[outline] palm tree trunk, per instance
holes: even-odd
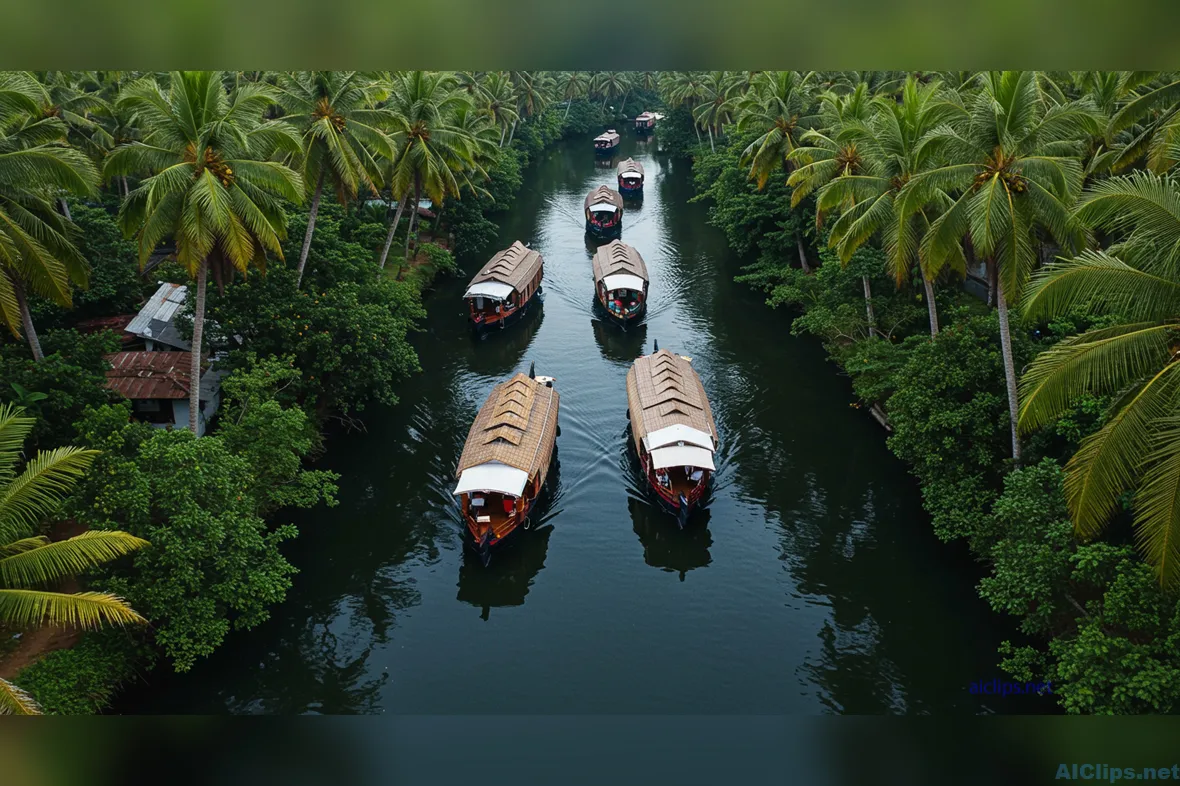
[[[625,104],[628,97],[628,93],[623,93],[623,100],[620,105],[619,112],[620,115],[623,115]]]
[[[710,144],[711,152],[715,153],[715,148],[711,125],[707,127]]]
[[[410,217],[407,231],[407,235],[403,260],[403,267],[409,266],[411,260],[409,256],[410,245],[414,234],[414,230],[417,223],[421,188],[420,179],[417,175],[415,178],[415,187],[413,207]]]
[[[121,184],[122,195],[125,200],[129,194],[129,188],[126,176],[121,176],[120,180]]]
[[[514,119],[510,133],[507,142],[510,145],[513,139],[515,131],[519,118]]]
[[[310,208],[309,217],[297,270],[297,288],[300,286],[309,252],[322,194],[323,184],[326,170],[322,166],[317,182],[316,188]]]
[[[72,221],[72,216],[70,212],[67,200],[63,197],[58,200],[59,207],[63,216],[67,218],[67,220]]]
[[[802,269],[805,274],[811,274],[811,269],[807,257],[805,248],[801,237],[798,233],[796,236],[797,247]]]
[[[870,282],[868,276],[862,276],[862,282],[863,286],[869,335],[871,337],[877,332],[874,309],[872,303],[872,295]]]
[[[13,287],[20,312],[23,329],[30,346],[35,361],[42,361],[44,356],[29,308],[23,281],[16,275],[8,274]]]
[[[502,127],[502,131],[499,146],[501,149],[504,145],[504,140],[507,133],[507,126]]]
[[[938,335],[939,327],[937,309],[935,301],[933,284],[923,270],[922,275],[928,309],[930,332],[932,338]]]
[[[398,207],[388,232],[379,262],[379,268],[383,269],[386,263],[389,251],[397,228],[400,222],[406,200],[405,196],[398,201]]]
[[[996,303],[997,285],[997,272],[992,268],[995,266],[989,265],[987,268],[988,289],[987,304],[990,307]]]
[[[567,99],[567,103],[566,110],[563,117],[563,123],[567,119],[572,105],[572,98]]]
[[[209,260],[204,259],[198,269],[196,298],[194,308],[193,332],[191,350],[189,413],[189,429],[195,436],[198,432],[200,399],[201,353],[205,315],[205,306]]]
[[[1007,301],[1002,284],[996,287],[996,300],[1000,324],[1000,332],[1002,353],[1009,408],[1012,451],[1012,457],[1016,464],[1020,465],[1021,453],[1017,428],[1018,418],[1018,398],[1017,385],[1011,339]]]

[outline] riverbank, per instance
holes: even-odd
[[[1180,628],[1180,609],[1174,595],[1166,594],[1123,532],[1086,543],[1075,539],[1065,504],[1062,469],[1084,437],[1101,425],[1102,401],[1084,397],[1064,416],[1027,441],[1023,463],[1014,467],[1009,457],[1007,403],[996,313],[987,303],[965,293],[953,274],[941,281],[936,300],[942,329],[932,340],[920,280],[899,287],[885,275],[883,252],[866,245],[844,266],[826,246],[828,227],[816,220],[814,199],[805,199],[793,210],[784,174],[775,173],[761,192],[750,181],[741,155],[752,138],[729,138],[713,153],[690,144],[682,128],[677,138],[692,151],[697,196],[710,202],[710,220],[748,262],[740,281],[766,293],[768,306],[792,313],[792,333],[816,335],[837,367],[850,377],[865,410],[879,409],[893,431],[880,436],[918,479],[934,533],[943,541],[964,541],[987,572],[977,589],[994,611],[1019,620],[1020,637],[1002,642],[997,665],[1018,681],[1052,682],[1054,697],[1065,712],[1106,714],[1169,712],[1180,706],[1180,657],[1172,645]],[[1103,322],[1081,311],[1049,324],[1023,325],[1012,331],[1017,369],[1059,340]]]
[[[522,123],[514,145],[499,151],[486,191],[446,205],[445,231],[424,220],[411,264],[403,265],[400,250],[406,242],[406,221],[387,263],[390,275],[373,277],[374,249],[384,240],[388,214],[362,206],[343,207],[328,199],[321,205],[303,284],[297,287],[290,267],[279,267],[210,293],[207,310],[211,323],[224,325],[239,337],[222,364],[231,372],[217,426],[198,443],[129,425],[127,409],[103,390],[103,354],[117,349],[118,340],[112,333],[83,336],[70,328],[76,317],[45,309],[41,324],[62,329],[45,334],[48,359],[40,365],[25,360],[21,345],[6,346],[5,369],[31,393],[48,387],[71,398],[32,400],[31,412],[45,424],[36,434],[38,446],[72,444],[104,450],[96,469],[69,503],[70,511],[93,528],[139,519],[146,488],[151,512],[141,523],[160,542],[171,542],[174,554],[140,558],[94,577],[89,584],[125,595],[152,620],[151,633],[120,630],[58,637],[50,628],[10,652],[10,676],[50,713],[71,714],[101,712],[127,681],[152,669],[186,671],[221,647],[231,631],[255,628],[286,595],[301,564],[289,560],[278,542],[296,536],[291,510],[335,503],[337,475],[301,467],[326,453],[321,430],[363,428],[367,410],[398,403],[398,388],[421,369],[408,339],[426,315],[421,302],[440,277],[455,271],[455,254],[431,240],[440,231],[468,258],[487,251],[478,245],[482,223],[511,207],[530,158],[586,122],[586,112],[577,113],[570,124],[553,110]],[[85,251],[100,282],[112,281],[106,300],[96,300],[85,316],[103,317],[136,309],[144,285],[134,280],[134,246],[121,239],[111,220],[112,205],[74,205],[74,214],[89,236]],[[187,505],[164,500],[181,487],[204,519],[199,528],[224,528],[221,541],[180,534]],[[297,258],[308,212],[292,211],[286,257]],[[147,459],[165,446],[170,460],[196,474],[164,476]],[[235,500],[206,493],[246,473],[253,479]],[[185,283],[186,274],[166,264],[152,271],[153,278]],[[234,562],[246,569],[237,579],[227,572]]]

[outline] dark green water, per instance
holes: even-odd
[[[468,331],[460,294],[479,261],[431,294],[426,332],[416,338],[424,372],[403,386],[399,407],[368,412],[366,433],[332,438],[324,465],[342,474],[339,507],[306,515],[289,557],[301,570],[288,599],[255,631],[235,634],[215,656],[185,676],[158,670],[126,694],[118,711],[154,713],[968,713],[1046,710],[1025,697],[1001,700],[970,694],[969,682],[997,676],[995,647],[1012,632],[974,593],[980,571],[963,552],[934,540],[914,482],[886,448],[882,430],[862,410],[815,340],[790,337],[787,316],[764,307],[761,296],[732,281],[740,266],[692,196],[689,163],[656,155],[652,146],[627,137],[608,169],[596,165],[588,137],[553,148],[530,167],[518,203],[502,223],[501,248],[519,238],[544,253],[544,307],[520,324],[477,342]],[[534,361],[539,374],[554,376],[562,396],[556,485],[543,523],[485,569],[462,552],[460,516],[452,501],[453,471],[471,421],[493,385]],[[629,471],[624,374],[635,357],[650,350],[653,340],[692,359],[709,394],[721,436],[714,500],[707,515],[682,532],[650,502]],[[643,254],[653,278],[646,325],[627,332],[595,320],[581,203],[592,186],[615,181],[613,164],[632,153],[648,170],[644,203],[625,212],[622,238]]]

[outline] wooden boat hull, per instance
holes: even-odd
[[[670,490],[660,485],[654,478],[647,457],[639,454],[639,464],[648,486],[649,490],[661,508],[675,518],[680,529],[686,527],[693,512],[704,508],[713,479],[713,473],[710,472],[701,484],[686,495],[676,495]]]
[[[608,156],[614,153],[620,143],[616,141],[614,144],[607,146],[595,146],[595,154],[601,156]]]
[[[647,309],[647,303],[645,299],[640,305],[639,308],[625,315],[614,312],[608,306],[600,297],[596,297],[595,300],[600,310],[610,322],[620,325],[625,327],[639,322],[645,314]]]
[[[476,319],[469,314],[468,321],[473,331],[479,336],[506,328],[521,321],[530,310],[534,302],[538,300],[542,290],[538,288],[523,305],[505,315],[501,315],[497,318],[490,318]]]
[[[586,223],[586,233],[597,239],[613,239],[621,236],[621,220],[611,227],[603,227],[588,221]]]

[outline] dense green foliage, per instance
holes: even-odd
[[[135,676],[138,668],[152,658],[152,649],[143,646],[122,630],[106,630],[87,634],[73,647],[52,652],[22,671],[16,681],[19,686],[38,700],[45,714],[64,715],[86,715],[99,713],[107,707],[120,686]]]
[[[1180,598],[1167,579],[1177,573],[1176,450],[1174,399],[1175,250],[1180,231],[1180,198],[1171,179],[1146,175],[1110,179],[1108,172],[1138,166],[1165,173],[1176,165],[1163,138],[1180,128],[1175,109],[1153,113],[1148,108],[1175,104],[1169,75],[1144,72],[1045,74],[1010,72],[909,80],[848,74],[793,75],[771,71],[761,90],[743,87],[739,75],[685,73],[666,83],[669,102],[691,111],[699,131],[711,131],[712,145],[689,139],[689,123],[664,123],[664,133],[693,154],[699,197],[710,200],[710,219],[751,263],[740,279],[767,292],[769,305],[791,309],[793,333],[817,335],[851,379],[854,393],[889,417],[891,450],[912,466],[939,538],[965,540],[987,570],[978,589],[995,610],[1017,618],[1026,641],[1002,645],[1003,665],[1018,680],[1051,681],[1060,706],[1072,713],[1175,712],[1180,704]],[[1025,280],[1034,279],[1024,321],[965,296],[957,285],[977,260],[1002,283],[985,304],[1020,305]],[[1085,224],[1097,229],[1102,247],[1034,269],[1082,242]],[[1017,372],[1032,367],[1024,383],[1023,445],[1016,438]],[[806,122],[810,127],[797,148],[786,138]],[[1139,551],[1132,542],[1129,512],[1136,516]],[[758,145],[750,137],[778,118]],[[1108,152],[1095,142],[1104,127]],[[989,207],[988,193],[1007,199]],[[930,332],[923,332],[928,297]]]

